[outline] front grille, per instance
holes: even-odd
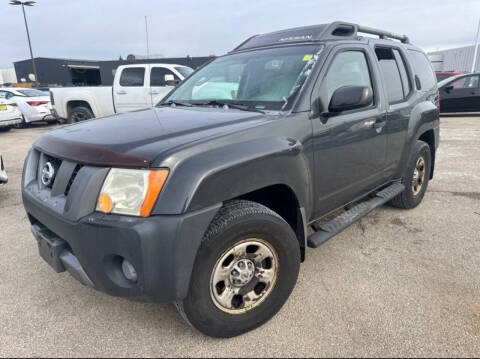
[[[64,193],[65,196],[68,196],[68,194],[73,183],[78,173],[82,167],[81,165],[77,164],[75,167],[73,172],[69,180],[65,190]]]
[[[70,161],[57,158],[35,150],[33,150],[28,159],[25,172],[25,187],[34,184],[38,191],[45,193],[41,196],[56,197],[60,195],[68,196],[69,193],[79,172],[84,167],[81,165]]]
[[[37,205],[48,208],[52,211],[71,221],[77,221],[81,218],[94,212],[96,207],[97,198],[94,194],[99,192],[105,178],[108,173],[108,168],[97,167],[81,164],[65,159],[60,159],[46,154],[36,149],[32,149],[30,152],[25,164],[23,182],[25,198],[31,198],[35,199]],[[42,183],[41,177],[42,167],[49,162],[55,169],[55,177],[52,184],[47,186]]]
[[[62,163],[62,160],[46,155],[44,157],[44,163],[42,164],[42,168],[40,168],[40,176],[42,176],[42,172],[44,165],[45,167],[48,162],[52,165],[54,171],[53,178],[50,183],[46,184],[42,183],[45,187],[52,188],[56,180],[60,167]]]

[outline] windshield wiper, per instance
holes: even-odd
[[[184,102],[170,100],[165,102],[164,102],[157,105],[158,106],[178,106],[191,107],[192,105],[192,104]]]
[[[194,106],[217,106],[222,107],[226,109],[233,108],[231,109],[236,109],[244,111],[254,112],[258,112],[264,114],[265,114],[265,112],[259,109],[239,103],[221,102],[223,101],[213,100],[209,100],[211,101],[191,103]]]

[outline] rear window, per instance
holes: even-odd
[[[412,65],[415,73],[419,78],[422,91],[426,91],[434,89],[437,81],[432,68],[430,62],[424,53],[414,50],[408,50],[409,58]]]
[[[399,67],[396,60],[392,49],[386,48],[376,48],[375,51],[379,63],[380,69],[383,75],[385,81],[385,85],[387,90],[387,95],[390,103],[397,102],[403,100],[405,96],[402,83]]]
[[[142,87],[144,84],[145,68],[141,67],[136,67],[132,68],[125,68],[122,72],[120,79],[120,86],[129,87]]]
[[[27,89],[25,90],[16,90],[20,93],[25,96],[29,97],[33,97],[48,96],[48,93],[46,93],[42,91],[34,89]]]

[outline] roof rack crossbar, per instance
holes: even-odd
[[[360,32],[368,34],[376,35],[380,37],[382,39],[388,38],[400,40],[403,43],[409,43],[409,39],[406,35],[402,35],[391,32],[386,31],[373,28],[359,25],[357,25],[357,31]]]

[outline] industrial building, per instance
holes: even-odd
[[[39,57],[35,58],[35,62],[37,70],[38,80],[42,85],[57,86],[98,86],[96,85],[108,86],[112,86],[115,71],[118,66],[122,65],[140,63],[138,64],[151,63],[171,63],[188,66],[194,69],[213,59],[213,56],[201,57],[159,58],[139,59],[130,54],[125,61],[124,59],[102,61],[66,59]],[[33,73],[33,68],[31,59],[14,62],[15,71],[18,82],[31,82],[29,75]]]
[[[462,47],[428,53],[428,55],[435,71],[447,71],[468,73],[471,72],[473,62],[475,45]],[[475,72],[480,72],[480,53],[479,53],[476,60]]]

